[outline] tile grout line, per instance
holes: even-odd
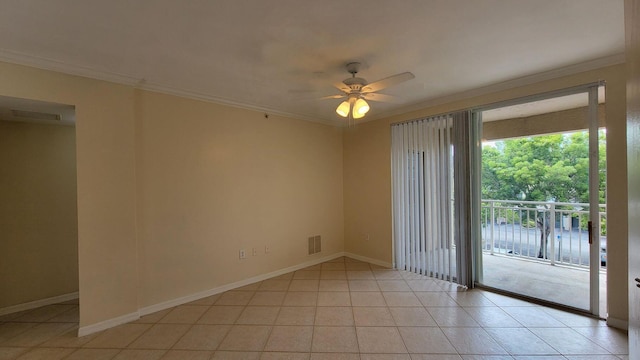
[[[176,345],[193,329],[198,322],[211,307],[213,305],[207,306],[207,309],[200,314],[196,320],[192,323],[191,323],[189,327],[174,343],[167,351],[174,350]],[[183,305],[180,306],[199,306],[197,305],[190,305],[187,304]],[[165,316],[168,316],[173,310],[166,314]],[[174,309],[175,309],[179,307],[175,307]],[[166,355],[166,353],[162,356]],[[161,318],[160,321],[162,320]]]
[[[570,355],[566,354],[562,354],[557,348],[553,346],[533,332],[532,329],[539,329],[542,327],[533,327],[527,326],[520,320],[515,317],[507,310],[519,307],[523,307],[523,311],[530,309],[536,311],[544,312],[550,318],[558,322],[561,327],[548,327],[554,329],[569,329],[580,338],[584,339],[593,345],[601,349],[611,356],[622,359],[625,354],[615,354],[607,348],[605,348],[597,342],[592,340],[587,336],[575,329],[576,327],[591,328],[598,328],[602,325],[594,326],[571,326],[571,319],[566,317],[558,317],[546,308],[537,306],[514,306],[506,304],[500,305],[490,298],[479,291],[480,297],[485,298],[493,305],[489,307],[498,309],[517,324],[521,326],[516,328],[526,330],[542,342],[554,350],[563,357]],[[405,340],[400,333],[398,322],[391,312],[391,308],[385,296],[385,292],[399,292],[397,291],[383,291],[379,281],[384,280],[401,280],[408,286],[409,280],[422,280],[426,277],[422,276],[418,279],[412,276],[400,275],[400,279],[377,279],[374,273],[373,279],[358,278],[362,274],[351,274],[357,278],[349,278],[349,271],[364,271],[358,266],[352,269],[347,268],[343,257],[341,263],[345,265],[343,270],[345,273],[345,280],[348,288],[350,313],[353,319],[353,325],[356,332],[356,345],[358,350],[357,354],[361,355],[358,334],[358,326],[355,320],[354,306],[350,280],[373,280],[376,286],[377,291],[382,297],[384,304],[384,308],[390,315],[394,325],[393,326],[399,335],[407,354],[410,355]],[[440,293],[451,299],[457,306],[444,306],[444,308],[450,308],[461,309],[468,319],[472,319],[478,326],[469,327],[469,328],[480,329],[496,342],[497,346],[511,355],[508,356],[522,356],[511,353],[498,342],[495,337],[488,329],[499,328],[502,327],[487,326],[476,319],[470,312],[470,308],[485,308],[485,306],[478,305],[472,297],[467,295],[465,299],[451,296],[457,292],[439,281],[441,280],[433,281],[438,290],[427,290],[426,292]],[[127,350],[136,350],[143,351],[147,349],[135,349],[129,348],[135,341],[148,334],[155,325],[164,324],[160,322],[180,306],[176,306],[170,311],[152,324],[144,324],[150,326],[137,336],[132,339],[128,344],[121,348],[88,348],[83,345],[66,347],[59,347],[62,349],[73,349],[72,352],[63,357],[68,358],[78,351],[85,349],[101,349],[117,351],[114,356],[116,357]],[[185,324],[189,325],[186,331],[173,343],[169,349],[148,349],[149,350],[159,350],[163,352],[161,356],[166,356],[167,353],[175,348],[176,344],[180,342],[198,323],[205,315],[208,311],[216,306],[225,306],[223,305],[216,305],[220,298],[216,298],[212,304],[203,305],[197,304],[192,304],[192,306],[205,307],[206,309],[192,322]],[[265,351],[266,347],[275,327],[277,320],[282,312],[282,308],[285,307],[284,302],[288,294],[290,293],[289,288],[294,279],[292,274],[292,278],[288,278],[289,286],[284,292],[284,296],[275,315],[275,320],[271,324],[263,346],[259,353],[270,353],[279,351]],[[320,267],[318,282],[318,287],[311,293],[315,293],[315,297],[314,316],[313,320],[309,353],[313,353],[313,344],[315,337],[316,318],[318,313],[319,303],[320,285],[322,281],[322,264],[318,264]],[[269,290],[260,290],[260,284],[256,290],[248,290],[252,292],[246,304],[242,305],[242,310],[233,323],[229,325],[231,330],[235,326],[240,326],[237,323],[242,313],[249,307],[252,300],[256,297],[258,292],[269,292]],[[31,347],[25,347],[17,346],[19,348],[27,351],[16,356],[23,356],[31,351],[48,347],[43,345],[62,334],[58,334]],[[4,340],[3,344],[11,339],[19,336],[29,331],[35,326],[46,324],[66,324],[64,323],[43,321],[35,323],[36,325],[29,327],[18,333]],[[421,306],[414,306],[423,309],[431,316],[428,308],[418,296],[419,291],[415,288],[410,286],[410,293],[419,300]],[[435,325],[445,336],[450,343],[450,340],[443,330],[446,328],[465,328],[469,326],[442,326],[436,322]],[[218,348],[225,340],[229,336],[230,330],[228,330],[216,348],[213,352],[211,356],[215,356],[216,351],[222,351]],[[362,327],[380,327],[374,324],[367,326],[359,326]],[[298,326],[295,324],[284,324],[281,326]],[[374,272],[373,268],[369,264],[369,270],[363,270]],[[6,324],[8,321],[1,321],[0,325]],[[278,306],[273,304],[271,305],[264,305],[265,307]],[[337,291],[324,291],[331,294]],[[237,352],[242,350],[229,350],[233,352]],[[365,308],[370,308],[373,306],[362,306]],[[405,309],[408,306],[398,306]],[[189,352],[197,349],[188,349]],[[52,319],[59,315],[53,315]],[[301,280],[308,280],[305,277]],[[509,327],[503,327],[501,328],[508,329]],[[460,355],[457,349],[454,350]],[[389,270],[393,272],[399,270]],[[292,351],[286,351],[285,352],[292,353]],[[337,271],[332,268],[331,271]],[[254,305],[258,307],[263,305]],[[291,307],[300,307],[298,305]],[[170,325],[175,323],[166,323]],[[216,326],[221,324],[212,324]],[[68,312],[68,309],[63,312]],[[61,333],[66,333],[66,330]],[[30,324],[28,322],[23,324]],[[466,294],[472,294],[471,292]]]

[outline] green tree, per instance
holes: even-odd
[[[491,146],[486,144],[483,148],[482,165],[482,195],[483,199],[518,200],[523,192],[526,201],[588,202],[589,139],[586,131],[564,134],[555,134],[498,141]],[[606,134],[602,129],[599,133],[599,144],[600,158],[599,162],[600,186],[599,196],[601,204],[605,202],[606,152]]]

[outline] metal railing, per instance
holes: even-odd
[[[589,236],[587,226],[589,214],[589,204],[583,203],[570,203],[498,200],[482,200],[481,211],[482,235],[482,248],[485,253],[496,254],[545,262],[585,268],[589,267]],[[606,266],[606,204],[599,205],[601,250],[605,255],[600,255],[602,265]]]

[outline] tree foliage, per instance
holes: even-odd
[[[557,134],[496,141],[493,146],[484,144],[482,152],[482,199],[509,200],[518,200],[524,194],[526,201],[548,201],[589,203],[588,184],[589,154],[589,138],[587,131],[564,134]],[[600,180],[599,193],[600,203],[605,203],[606,150],[605,143],[605,132],[601,130],[599,134],[599,168]]]

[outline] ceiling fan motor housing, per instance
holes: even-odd
[[[356,91],[360,91],[367,83],[365,79],[357,77],[353,77],[344,80],[343,83],[348,86],[351,90]]]
[[[349,62],[351,63],[347,63],[346,67],[348,72],[355,76],[356,73],[358,73],[360,68],[361,64],[360,62]]]
[[[364,78],[355,77],[359,70],[361,64],[358,62],[351,62],[346,65],[348,72],[352,74],[352,77],[344,80],[343,83],[349,87],[353,91],[360,92],[364,86],[367,85],[367,81]]]

